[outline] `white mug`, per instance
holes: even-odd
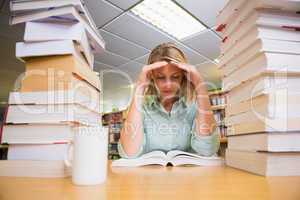
[[[65,162],[67,166],[72,168],[72,182],[77,185],[93,185],[100,184],[106,181],[107,177],[107,171],[108,149],[108,128],[100,126],[96,127],[80,127],[76,129],[73,141],[69,147],[69,153]]]

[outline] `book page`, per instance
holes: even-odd
[[[145,159],[150,158],[159,158],[166,159],[167,157],[165,153],[161,151],[151,151],[153,152],[146,153],[140,156],[139,158]]]
[[[190,165],[207,166],[220,166],[224,165],[224,159],[223,159],[220,157],[204,157],[200,158],[191,156],[184,155],[180,155],[173,158],[171,164],[172,162],[173,166],[184,165]]]
[[[148,153],[147,153],[137,158],[128,159],[124,158],[119,159],[112,162],[112,166],[115,167],[119,166],[120,167],[132,167],[136,166],[153,165],[161,165],[163,166],[167,164],[166,158],[166,154],[164,152],[160,151],[153,151]]]
[[[179,150],[171,150],[173,151],[169,151],[167,154],[167,158],[170,160],[175,157],[182,156],[188,156],[197,158],[206,159],[213,159],[218,158],[217,156],[213,156],[209,157],[203,156],[193,153],[183,151]]]

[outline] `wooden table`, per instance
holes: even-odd
[[[185,199],[183,200],[196,199],[202,200],[207,199],[225,199],[252,200],[269,199],[300,200],[300,177],[264,177],[255,175],[228,167],[170,167],[149,166],[138,168],[116,168],[110,169],[107,182],[101,185],[95,186],[73,186],[70,178],[54,179],[20,178],[4,177],[0,177],[0,200],[84,200],[101,200],[105,199],[140,200],[145,199],[158,200],[160,199],[169,200]]]

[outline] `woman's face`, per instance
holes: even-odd
[[[179,68],[174,65],[169,64],[159,68],[153,70],[153,78],[157,88],[159,91],[160,97],[164,100],[170,99],[175,97],[177,92],[180,88],[184,75],[184,74],[183,70]]]

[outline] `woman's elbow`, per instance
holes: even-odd
[[[220,142],[219,135],[215,133],[214,134],[210,136],[205,136],[201,137],[194,136],[191,141],[191,146],[192,150],[196,152],[197,154],[205,156],[212,156],[218,152],[220,146]]]
[[[215,155],[218,151],[219,149],[220,148],[212,145],[203,147],[199,146],[192,145],[192,149],[198,154],[203,156],[207,156],[207,157]]]
[[[134,148],[128,149],[124,148],[124,146],[122,144],[121,140],[119,140],[118,145],[118,149],[119,155],[123,158],[131,159],[136,158],[142,155],[144,150],[144,145],[143,143],[138,146],[137,149],[132,149]]]

